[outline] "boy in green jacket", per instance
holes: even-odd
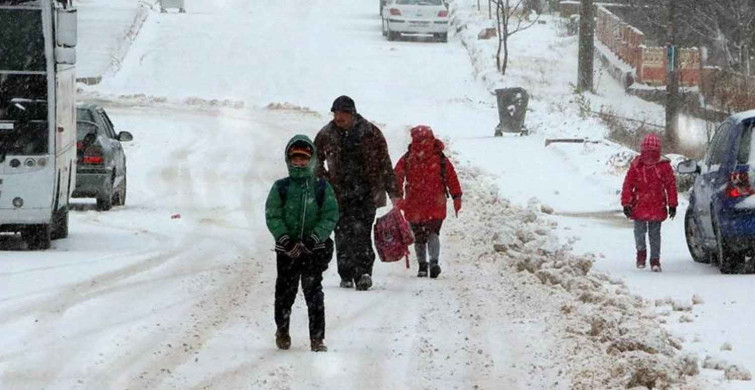
[[[291,309],[296,297],[300,279],[308,309],[311,350],[317,352],[327,351],[324,341],[325,331],[324,298],[322,287],[322,274],[327,268],[333,253],[333,242],[329,237],[338,222],[339,214],[337,201],[332,188],[327,181],[315,178],[316,154],[315,146],[309,138],[303,135],[296,135],[289,141],[285,150],[285,160],[288,166],[289,176],[275,182],[267,198],[265,214],[267,226],[274,238],[277,264],[277,276],[275,290],[275,298],[276,344],[279,349],[289,349],[291,344],[289,329]]]

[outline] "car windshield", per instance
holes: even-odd
[[[403,5],[418,5],[422,6],[427,5],[443,5],[442,0],[397,0],[396,4]]]
[[[750,153],[751,150],[755,150],[755,145],[751,145],[755,138],[752,137],[753,127],[755,127],[755,117],[747,120],[742,123],[743,128],[742,132],[737,159],[737,164],[747,164],[751,166],[755,166],[755,155]]]
[[[97,127],[95,123],[86,121],[77,121],[77,141],[82,141],[87,134],[92,133],[96,133]]]
[[[83,121],[95,122],[93,117],[89,110],[81,108],[80,108],[78,109],[77,110],[77,119]]]

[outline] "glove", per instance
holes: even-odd
[[[462,200],[461,196],[454,198],[453,201],[454,208],[457,218],[458,216],[458,212],[462,207]]]
[[[320,241],[318,236],[314,233],[304,238],[303,242],[302,240],[303,245],[308,252],[315,252],[313,251],[324,249],[324,243]]]
[[[284,234],[276,241],[275,246],[276,251],[284,253],[289,252],[295,248],[296,243],[291,239],[289,235]]]
[[[669,218],[674,219],[674,218],[676,214],[676,207],[670,207],[672,206],[668,207],[668,212]]]
[[[298,243],[291,239],[289,235],[283,234],[276,242],[275,249],[276,251],[284,254],[289,257],[293,258],[297,258],[301,254],[302,250],[302,246]]]
[[[627,205],[623,207],[623,212],[626,217],[631,219],[632,217],[632,207],[628,205]]]

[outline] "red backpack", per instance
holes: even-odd
[[[394,262],[406,257],[406,267],[409,268],[409,245],[414,244],[414,237],[412,232],[408,223],[399,209],[395,208],[377,219],[374,228],[374,236],[375,244],[379,257],[382,262]]]

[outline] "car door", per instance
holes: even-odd
[[[100,108],[96,111],[104,124],[104,128],[106,135],[111,160],[116,170],[117,177],[116,175],[114,186],[118,186],[123,177],[125,165],[125,155],[120,142],[117,138],[117,133],[116,133],[112,122],[104,110],[105,109]]]
[[[731,122],[726,121],[717,129],[703,163],[699,179],[695,181],[695,194],[696,198],[695,202],[696,214],[700,218],[699,223],[702,228],[705,238],[709,240],[715,240],[715,234],[713,228],[713,220],[712,209],[715,193],[721,186],[726,184],[727,179],[727,175],[723,166],[731,132]]]

